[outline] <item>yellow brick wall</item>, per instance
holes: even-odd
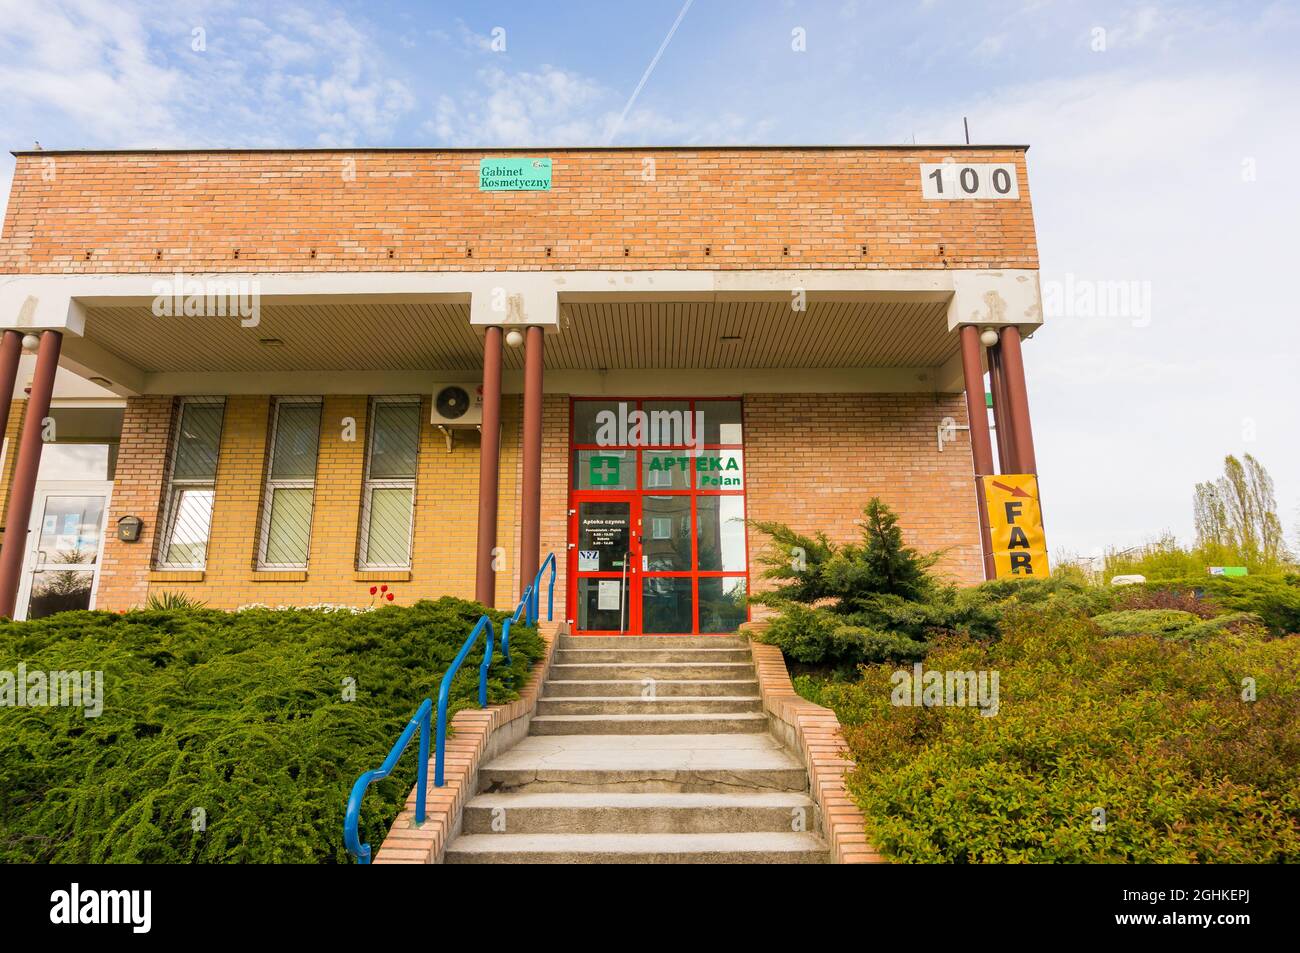
[[[370,604],[370,587],[387,584],[398,604],[445,595],[473,598],[478,499],[479,435],[475,430],[457,430],[449,453],[443,433],[429,423],[429,398],[423,399],[411,571],[356,571],[369,407],[366,396],[324,396],[308,567],[306,572],[257,571],[256,562],[272,403],[270,395],[227,398],[220,445],[212,526],[205,569],[200,580],[195,573],[151,570],[173,401],[169,398],[142,398],[129,400],[110,524],[129,511],[144,518],[147,528],[140,543],[126,544],[109,539],[97,607],[111,610],[142,604],[150,593],[183,592],[218,609],[250,604]],[[505,608],[518,599],[514,574],[517,568],[521,401],[516,395],[503,397],[498,543],[504,551],[506,571],[498,576],[497,605]],[[355,419],[355,440],[344,440],[344,420]]]
[[[26,400],[15,399],[12,402],[8,421],[4,431],[4,457],[0,467],[0,524],[7,516],[8,495],[14,472],[22,424],[25,416]],[[4,537],[0,534],[0,546]]]
[[[368,400],[359,396],[325,396],[307,573],[256,572],[255,565],[272,398],[230,397],[222,432],[212,533],[206,570],[200,581],[191,574],[149,572],[170,428],[171,398],[135,398],[128,403],[110,524],[129,511],[146,519],[144,539],[136,545],[108,539],[97,605],[109,609],[141,604],[149,592],[183,591],[220,609],[249,604],[371,603],[370,586],[388,584],[400,604],[446,595],[473,598],[477,523],[479,437],[476,431],[457,431],[449,453],[443,434],[428,423],[428,398],[423,401],[411,572],[356,573]],[[933,444],[933,426],[943,415],[965,420],[961,398],[920,395],[764,395],[745,397],[747,516],[787,522],[801,531],[823,530],[839,542],[855,539],[861,507],[871,495],[880,495],[897,510],[909,542],[922,548],[946,550],[942,569],[962,583],[978,581],[980,560],[969,450],[960,444],[941,454]],[[549,393],[544,399],[541,549],[560,560],[555,593],[557,618],[565,613],[569,477],[569,396]],[[522,400],[515,394],[503,398],[498,539],[503,565],[497,577],[497,607],[511,608],[518,596]],[[817,478],[791,493],[790,460],[815,460]],[[357,420],[356,441],[342,440],[345,417]],[[751,562],[764,541],[751,535]]]

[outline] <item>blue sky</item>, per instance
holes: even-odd
[[[46,2],[0,0],[0,142],[8,148],[167,146],[484,145],[959,142],[967,115],[974,142],[1026,142],[1045,282],[1136,282],[1150,293],[1150,314],[1112,318],[1053,315],[1026,348],[1049,541],[1053,548],[1088,554],[1105,545],[1134,545],[1166,529],[1190,536],[1192,484],[1217,474],[1224,453],[1254,452],[1273,473],[1291,542],[1300,547],[1300,428],[1294,379],[1300,366],[1292,224],[1300,218],[1294,158],[1300,151],[1300,3],[844,2],[732,2],[695,0],[623,122],[618,118],[682,8],[682,0],[529,4],[440,3]],[[0,159],[0,199],[7,195],[13,160]],[[803,52],[791,48],[796,29],[807,39]]]

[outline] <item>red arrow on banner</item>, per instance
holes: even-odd
[[[1009,486],[1000,482],[992,481],[993,486],[1010,493],[1015,497],[1021,497],[1028,498],[1031,496],[1025,490],[1019,487]]]

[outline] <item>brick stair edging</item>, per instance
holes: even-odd
[[[748,622],[739,627],[748,637],[764,707],[775,734],[801,756],[809,775],[811,795],[818,806],[834,863],[884,863],[884,858],[867,842],[864,816],[846,788],[845,777],[855,766],[835,713],[798,695],[794,689],[782,652],[778,647],[756,641],[752,636],[767,627],[767,622]]]
[[[559,639],[560,623],[540,623],[539,632],[546,644],[545,655],[535,664],[530,676],[515,701],[482,709],[463,709],[452,718],[446,746],[443,787],[434,787],[434,758],[430,756],[425,823],[417,828],[414,821],[415,785],[408,796],[405,808],[394,820],[373,860],[377,864],[419,864],[442,863],[447,845],[459,832],[465,803],[477,793],[477,773],[479,764],[512,746],[526,736]]]

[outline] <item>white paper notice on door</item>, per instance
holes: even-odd
[[[578,571],[582,572],[587,571],[595,572],[600,570],[600,555],[599,551],[585,551],[579,550],[578,555]]]
[[[621,590],[622,584],[621,580],[598,580],[598,592],[597,609],[602,611],[607,610],[619,610],[621,606]]]

